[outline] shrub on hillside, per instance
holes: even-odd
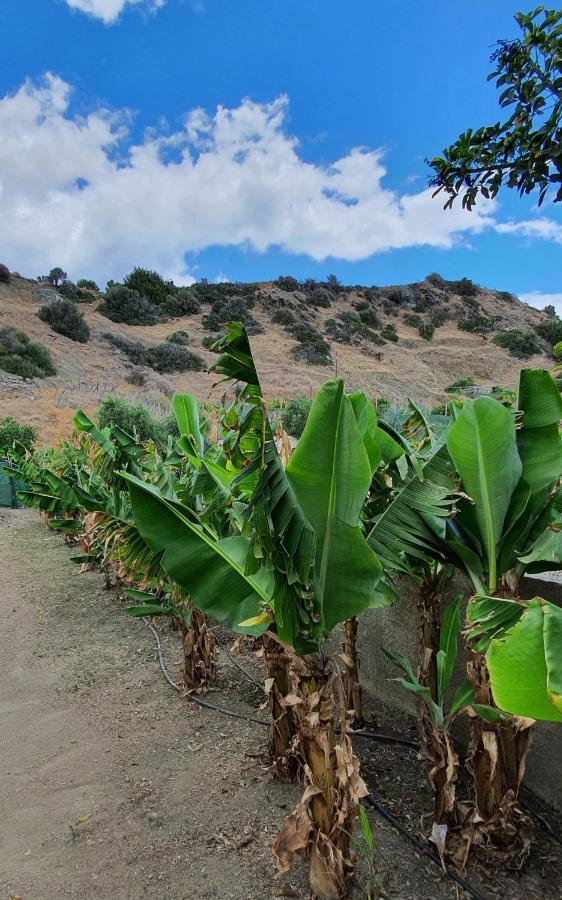
[[[3,264],[0,264],[0,282],[5,283],[9,283],[11,279],[10,271],[9,271],[8,267]]]
[[[308,301],[313,307],[322,308],[328,308],[331,306],[332,298],[332,294],[325,288],[321,286],[317,286],[308,294]]]
[[[166,447],[168,435],[179,436],[179,431],[174,416],[168,415],[155,419],[143,404],[128,403],[122,397],[106,397],[100,405],[97,416],[100,427],[115,426],[134,436],[141,442],[152,440],[161,448]]]
[[[169,294],[174,291],[174,285],[171,281],[166,282],[158,272],[139,267],[135,267],[125,278],[123,282],[124,286],[147,298],[156,305],[161,304]]]
[[[10,417],[5,417],[0,420],[0,457],[7,449],[11,449],[16,444],[20,445],[27,450],[32,450],[34,444],[37,438],[37,432],[32,426],[23,424]]]
[[[177,330],[168,335],[166,338],[167,341],[181,346],[186,346],[189,342],[189,337],[188,333],[184,330]]]
[[[363,325],[369,326],[375,328],[380,328],[381,322],[374,308],[370,306],[366,309],[359,310],[359,317]]]
[[[135,366],[146,366],[160,373],[168,373],[190,371],[200,371],[206,368],[205,360],[183,347],[170,342],[149,346],[137,341],[133,341],[114,335],[106,333],[104,337],[128,356]]]
[[[445,288],[447,283],[445,279],[438,273],[431,273],[424,279],[435,287],[441,288]]]
[[[300,290],[300,284],[297,279],[291,276],[281,276],[275,282],[276,286],[282,290],[289,292],[294,292]]]
[[[417,298],[414,289],[408,285],[402,285],[385,289],[385,297],[394,304],[399,306],[404,305],[413,306],[417,303]]]
[[[253,306],[253,300],[248,304],[246,297],[234,296],[218,300],[213,302],[209,313],[203,317],[202,323],[204,328],[209,331],[218,332],[222,331],[225,324],[232,321],[241,322],[246,327],[248,334],[257,334],[263,332],[263,328],[253,317],[249,311],[249,307]]]
[[[331,318],[326,321],[326,331],[336,342],[347,344],[358,344],[362,339],[367,340],[380,346],[384,345],[384,340],[362,321],[362,317],[363,313],[356,313],[355,311],[347,310],[338,313],[335,319]],[[377,317],[375,317],[376,323],[381,324]]]
[[[562,340],[562,320],[556,317],[544,321],[535,326],[535,329],[538,334],[552,346]]]
[[[88,290],[93,291],[99,292],[100,289],[95,281],[90,279],[79,279],[77,283],[77,287]]]
[[[418,330],[420,336],[426,340],[431,340],[435,332],[435,326],[429,321],[425,321],[420,323]]]
[[[153,325],[166,319],[158,308],[147,298],[142,296],[136,291],[121,285],[114,285],[106,293],[104,299],[98,307],[98,311],[107,318],[114,322],[135,325]]]
[[[409,326],[415,328],[419,328],[421,323],[421,319],[419,315],[413,314],[408,314],[404,316],[404,323]]]
[[[296,359],[301,360],[314,365],[329,365],[331,361],[330,347],[322,335],[313,327],[305,323],[297,322],[293,326],[289,326],[288,331],[297,341],[299,344],[291,349],[291,355]]]
[[[52,330],[72,340],[85,344],[90,338],[90,330],[82,313],[71,300],[63,300],[50,303],[41,307],[37,314],[40,319],[48,324]]]
[[[288,434],[295,437],[300,437],[306,424],[311,405],[311,401],[307,398],[303,396],[299,396],[288,401],[281,414],[281,419],[283,427]]]
[[[93,303],[96,299],[95,294],[90,290],[79,286],[67,281],[62,283],[57,289],[57,292],[66,299],[78,303]]]
[[[495,319],[479,314],[471,314],[457,322],[459,330],[483,335],[488,333],[494,329],[495,325]]]
[[[491,396],[496,399],[504,405],[510,407],[515,407],[517,399],[517,395],[516,391],[504,387],[500,385],[496,385],[492,387]]]
[[[464,297],[471,297],[478,293],[478,287],[468,278],[465,277],[459,280],[447,282],[447,286],[450,291]]]
[[[0,368],[6,372],[24,377],[38,377],[42,378],[56,374],[50,352],[45,346],[31,341],[25,333],[11,326],[0,327]]]
[[[513,329],[498,332],[493,339],[495,344],[509,351],[511,355],[520,358],[526,358],[535,354],[541,353],[542,349],[538,343],[535,335],[530,332],[524,332],[519,329]]]
[[[295,322],[295,318],[294,314],[290,311],[285,309],[280,308],[275,310],[271,316],[272,320],[275,324],[279,324],[284,326],[293,325]]]
[[[429,316],[429,320],[435,328],[441,327],[447,321],[449,317],[447,311],[443,309],[438,309],[431,312]]]
[[[460,392],[466,388],[475,386],[475,380],[471,377],[459,379],[445,388],[446,393],[455,393]]]
[[[166,295],[160,306],[163,312],[172,317],[177,317],[196,314],[200,312],[201,303],[196,293],[190,288],[176,288],[174,292]]]
[[[381,337],[387,341],[394,342],[398,342],[398,335],[396,329],[394,325],[389,323],[385,325],[381,331]]]

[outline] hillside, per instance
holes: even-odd
[[[328,377],[343,376],[349,388],[387,397],[391,403],[402,404],[409,396],[430,407],[444,400],[446,386],[461,378],[473,378],[476,385],[514,387],[520,366],[549,367],[548,343],[538,338],[542,351],[522,360],[495,344],[492,337],[500,331],[516,329],[529,333],[548,317],[506,293],[476,288],[469,282],[444,282],[436,277],[417,284],[376,288],[342,288],[336,285],[299,285],[291,278],[253,285],[212,285],[207,290],[228,300],[230,294],[247,308],[248,322],[254,322],[252,342],[265,394],[269,399],[312,394]],[[183,330],[189,334],[188,348],[210,364],[215,356],[201,345],[217,334],[208,330],[211,305],[204,298],[199,312],[148,325],[115,324],[97,310],[100,301],[80,305],[92,333],[89,342],[81,344],[55,333],[35,315],[44,301],[37,283],[12,275],[10,284],[0,284],[0,326],[15,326],[50,349],[58,374],[42,379],[25,379],[0,371],[1,416],[10,415],[37,427],[42,442],[51,442],[68,434],[73,413],[79,406],[91,413],[106,394],[119,394],[136,401],[141,397],[154,412],[167,411],[170,397],[176,391],[193,391],[203,402],[219,395],[215,377],[203,371],[161,375],[146,367],[141,372],[142,388],[129,382],[134,367],[124,353],[103,336],[107,334],[151,345],[163,341],[174,331]],[[325,357],[327,364],[313,365],[294,354]],[[436,329],[429,341],[420,335],[419,325]],[[484,334],[459,329],[459,325],[468,320]]]

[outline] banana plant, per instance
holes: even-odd
[[[516,418],[512,412],[489,396],[466,402],[448,433],[447,444],[464,496],[459,500],[457,515],[448,521],[446,543],[460,567],[465,568],[477,596],[499,597],[518,601],[521,576],[562,567],[562,542],[560,538],[562,449],[559,427],[562,410],[562,400],[553,379],[547,371],[523,369],[520,376]],[[473,829],[475,842],[487,857],[520,863],[528,854],[532,824],[517,801],[534,724],[533,717],[518,715],[519,705],[505,707],[514,717],[497,725],[474,718],[471,726],[469,748],[470,770],[473,778],[474,816],[467,826]],[[488,705],[510,698],[502,681],[506,670],[498,669],[491,683],[486,656],[476,648],[469,665],[469,675],[478,702]],[[526,678],[521,667],[516,678]],[[521,648],[520,642],[509,645]]]
[[[248,404],[228,451],[237,454],[252,446],[252,461],[242,467],[238,482],[258,476],[248,511],[245,534],[225,539],[212,534],[198,518],[190,516],[134,477],[127,476],[138,527],[149,544],[162,552],[162,565],[175,580],[186,587],[197,606],[241,629],[259,633],[268,629],[292,655],[290,691],[284,702],[293,707],[299,732],[299,748],[304,760],[305,794],[297,810],[287,819],[273,846],[280,872],[287,871],[296,851],[308,856],[310,888],[316,897],[343,897],[354,868],[348,833],[356,816],[359,798],[365,790],[345,727],[337,740],[336,692],[340,672],[324,651],[326,639],[337,625],[366,608],[388,602],[388,595],[378,591],[383,569],[365,539],[359,518],[371,482],[372,468],[368,449],[373,435],[361,430],[351,399],[346,397],[342,380],[329,381],[317,395],[298,446],[284,469],[278,456],[245,330],[238,324],[230,324],[226,337],[216,345],[221,354],[213,370],[226,378],[241,381],[243,400]]]
[[[429,779],[433,789],[434,805],[431,839],[436,846],[444,864],[446,856],[450,857],[460,866],[464,865],[469,847],[466,831],[462,827],[456,795],[456,788],[459,776],[459,759],[451,731],[454,720],[465,711],[486,721],[497,723],[501,721],[502,714],[497,708],[476,702],[473,686],[467,678],[456,689],[447,704],[447,699],[458,653],[458,641],[461,629],[461,612],[462,596],[456,596],[445,609],[436,659],[437,677],[435,692],[431,690],[415,673],[409,660],[398,653],[385,649],[386,655],[403,670],[404,676],[392,679],[417,696],[425,707],[431,724],[432,738],[429,744],[432,753]]]

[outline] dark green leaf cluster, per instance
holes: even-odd
[[[549,189],[554,191],[553,202],[562,201],[562,11],[558,9],[548,10],[540,6],[528,14],[519,13],[514,16],[522,32],[520,40],[500,41],[491,58],[495,68],[489,76],[500,90],[499,106],[511,112],[506,119],[476,130],[468,129],[438,157],[428,161],[434,173],[429,183],[438,191],[444,190],[449,196],[445,207],[450,208],[456,198],[462,195],[462,206],[470,210],[478,197],[493,198],[503,184],[516,190],[522,195],[538,189],[538,205],[542,204]]]
[[[458,321],[457,325],[460,330],[483,335],[488,333],[494,329],[495,325],[495,319],[479,314],[472,314]]]
[[[188,333],[184,330],[176,330],[168,335],[166,338],[167,341],[181,346],[186,346],[189,342],[189,337]]]
[[[8,267],[3,264],[0,264],[0,282],[5,283],[9,283],[11,279],[10,271],[9,271]]]
[[[305,426],[311,406],[311,400],[303,396],[299,396],[288,401],[281,413],[281,420],[285,431],[290,435],[296,437],[301,436]]]
[[[556,317],[544,321],[535,326],[535,329],[538,334],[551,345],[553,346],[560,341],[562,341],[562,320]]]
[[[0,420],[0,454],[7,449],[12,448],[15,442],[27,450],[32,450],[34,444],[37,438],[37,432],[32,426],[23,424],[10,417],[5,417]]]
[[[85,344],[90,338],[90,329],[80,309],[71,300],[63,300],[49,303],[41,307],[37,314],[40,319],[48,324],[52,330],[72,340]]]
[[[57,373],[51,357],[49,350],[41,344],[31,341],[25,333],[11,326],[0,327],[0,369],[24,377],[38,377],[43,378]]]
[[[366,317],[369,322],[375,322],[380,327],[380,321],[374,312],[369,310],[358,312],[347,310],[338,313],[336,318],[331,318],[326,321],[326,333],[339,343],[356,345],[363,340],[367,340],[381,347],[386,342],[364,322]]]
[[[76,303],[91,303],[95,301],[96,297],[90,289],[76,285],[69,281],[64,281],[57,289],[58,292],[64,299],[72,301]]]
[[[512,329],[498,332],[493,339],[494,343],[503,348],[508,350],[513,357],[520,358],[527,358],[533,355],[542,353],[542,349],[533,333],[529,332],[524,332],[519,329]]]
[[[91,279],[79,279],[77,283],[77,287],[85,289],[92,291],[99,292],[99,287],[95,281]]]
[[[459,379],[451,384],[445,388],[446,393],[455,393],[460,392],[469,387],[473,387],[475,384],[475,380],[471,377]]]
[[[227,296],[213,302],[209,313],[203,317],[203,326],[206,330],[214,332],[224,331],[224,325],[228,322],[235,321],[244,324],[248,333],[253,334],[261,333],[264,329],[254,318],[248,310],[254,306],[253,297],[235,296]]]
[[[98,422],[101,428],[116,426],[142,443],[148,440],[153,440],[159,448],[166,448],[168,435],[178,436],[179,432],[174,415],[168,415],[155,419],[143,404],[127,403],[122,397],[105,397],[100,405],[97,416]]]
[[[299,344],[291,349],[291,355],[296,359],[315,365],[329,365],[332,361],[329,344],[319,332],[312,326],[306,323],[298,322],[293,325],[288,327],[288,331],[297,341]]]
[[[398,335],[396,329],[394,325],[389,323],[384,326],[381,331],[381,336],[384,340],[389,341],[394,343],[398,342]]]
[[[159,308],[149,299],[140,295],[137,291],[121,285],[113,285],[106,293],[103,301],[98,307],[98,311],[107,318],[114,322],[135,325],[151,325],[164,321],[165,317]]]
[[[277,308],[273,313],[271,318],[274,323],[282,325],[287,326],[295,324],[295,317],[293,313],[289,310],[282,308]]]
[[[431,340],[435,332],[435,327],[431,321],[423,321],[419,326],[418,331],[421,337],[428,341]]]
[[[168,373],[190,371],[203,371],[206,367],[205,360],[183,347],[170,342],[165,342],[157,345],[147,346],[141,342],[133,341],[107,333],[102,336],[127,355],[130,360],[136,365],[149,367],[160,373]]]

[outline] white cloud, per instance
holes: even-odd
[[[562,244],[562,224],[547,218],[536,218],[538,219],[525,220],[520,222],[502,223],[496,225],[495,229],[498,233],[507,234],[519,234],[525,237],[542,239]]]
[[[58,263],[74,277],[119,278],[135,264],[154,267],[169,277],[190,279],[183,257],[213,245],[240,246],[262,252],[273,246],[321,260],[329,256],[358,261],[380,251],[423,245],[449,249],[464,237],[494,225],[492,202],[468,214],[460,206],[445,212],[428,190],[401,194],[384,187],[383,151],[356,148],[328,167],[303,161],[296,141],[285,129],[287,98],[281,97],[266,105],[246,100],[233,110],[219,107],[213,117],[199,109],[186,114],[183,126],[170,136],[151,129],[138,144],[131,143],[127,131],[128,115],[99,108],[84,119],[69,113],[70,85],[50,74],[39,87],[28,81],[14,94],[0,100],[0,244],[4,261],[16,270],[38,275]]]
[[[167,0],[65,0],[68,6],[102,20],[106,24],[111,24],[116,22],[126,6],[140,6],[146,10],[151,11],[155,11],[163,6]]]
[[[544,293],[537,291],[533,291],[529,292],[518,294],[519,299],[525,303],[542,310],[547,305],[551,305],[555,307],[558,315],[562,317],[562,293]]]

